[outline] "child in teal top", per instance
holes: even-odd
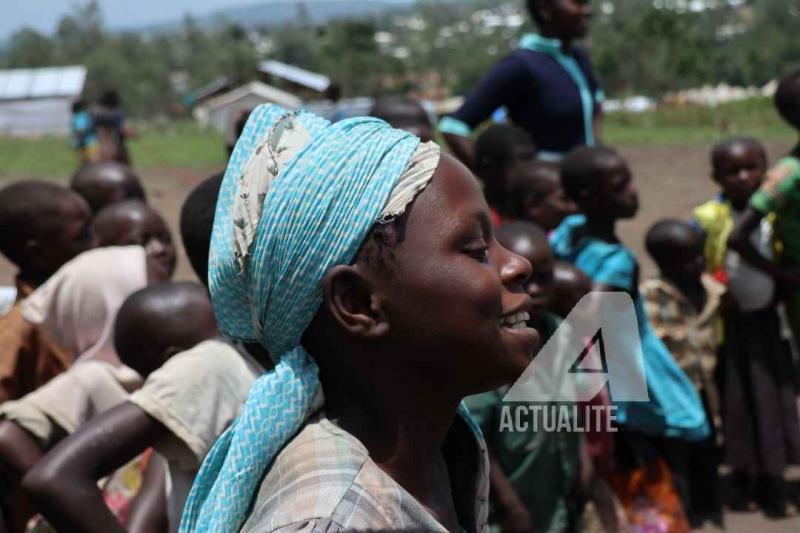
[[[565,159],[562,169],[562,183],[566,192],[578,205],[583,214],[567,217],[551,237],[551,243],[556,257],[570,262],[586,273],[600,290],[625,291],[633,297],[644,358],[644,364],[650,400],[645,402],[618,403],[617,419],[620,424],[648,435],[674,437],[692,441],[702,440],[709,435],[709,428],[699,396],[691,382],[653,331],[646,313],[643,300],[638,291],[639,266],[634,255],[616,236],[615,228],[617,220],[633,217],[638,210],[638,195],[627,164],[619,154],[608,148],[585,147],[576,149]]]

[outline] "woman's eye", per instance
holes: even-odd
[[[471,257],[482,263],[488,262],[488,247],[481,247],[479,248],[466,249],[466,253]]]

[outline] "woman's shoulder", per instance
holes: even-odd
[[[335,529],[336,524],[347,523],[346,518],[341,516],[344,507],[354,507],[355,501],[348,496],[354,489],[356,479],[369,457],[366,449],[353,437],[337,427],[322,414],[308,421],[300,431],[279,453],[262,481],[251,513],[242,530],[247,531],[301,531],[309,525],[324,522]]]
[[[312,531],[316,528],[322,531],[383,530],[395,529],[400,522],[415,530],[444,531],[426,509],[370,459],[368,451],[356,438],[319,413],[307,422],[300,431],[277,456],[263,479],[250,515],[242,528],[243,532]]]

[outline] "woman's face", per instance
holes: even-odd
[[[549,32],[561,39],[568,40],[581,39],[588,34],[590,20],[592,12],[589,0],[551,0],[543,2],[542,13],[545,23]]]
[[[478,182],[469,170],[450,156],[443,155],[431,182],[410,207],[402,239],[395,246],[393,268],[380,282],[392,343],[400,348],[405,363],[446,381],[441,386],[454,387],[464,394],[482,392],[512,381],[525,369],[538,342],[538,332],[526,326],[531,299],[523,289],[532,272],[528,261],[504,248],[496,241],[490,220],[489,211]]]

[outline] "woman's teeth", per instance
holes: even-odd
[[[527,327],[526,323],[530,318],[528,313],[524,311],[505,317],[501,318],[498,322],[501,327],[507,327],[513,329],[519,329]]]

